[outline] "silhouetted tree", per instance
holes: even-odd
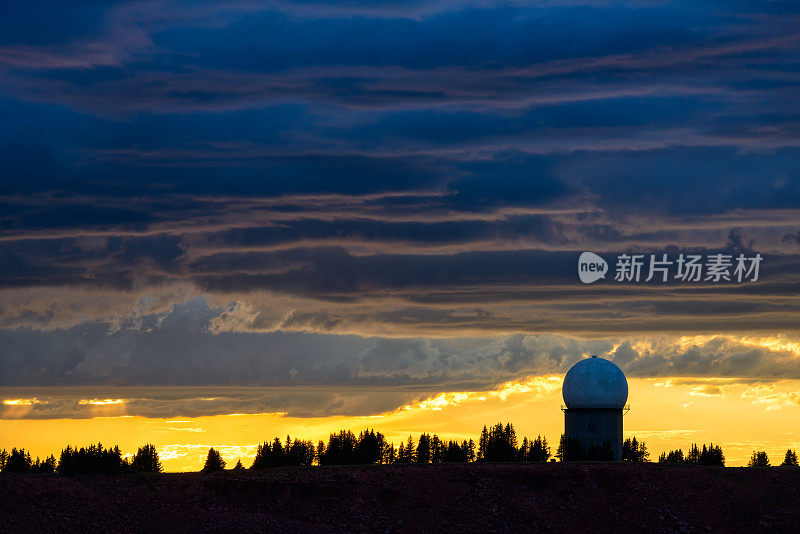
[[[136,454],[134,455],[130,465],[131,470],[135,472],[153,472],[157,473],[162,471],[162,467],[157,450],[153,444],[146,444],[145,446],[139,447]]]
[[[242,471],[245,469],[243,465],[242,464],[240,459],[237,459],[237,462],[233,469],[233,471]]]
[[[666,452],[662,452],[658,459],[659,463],[686,463],[682,449]]]
[[[52,454],[41,461],[38,457],[34,460],[31,460],[30,453],[23,448],[19,449],[13,448],[10,454],[4,450],[0,451],[0,472],[17,473],[32,473],[51,474],[55,472],[56,464],[56,460]]]
[[[415,447],[413,438],[410,434],[405,445],[405,452],[404,456],[402,460],[403,463],[412,463],[416,461]]]
[[[284,458],[283,465],[290,466],[308,466],[312,465],[315,458],[315,452],[313,442],[309,441],[301,440],[297,438],[293,440],[287,435],[286,445],[283,450],[284,452]]]
[[[385,437],[379,432],[369,429],[360,433],[356,448],[357,454],[356,463],[363,464],[369,464],[382,463],[385,450]]]
[[[688,453],[686,457],[686,462],[690,464],[700,464],[700,451],[696,443],[693,443],[690,448]]]
[[[335,465],[352,464],[356,463],[357,447],[357,438],[350,430],[341,430],[339,433],[331,434],[326,445],[325,451],[321,457],[320,465]]]
[[[401,440],[400,446],[397,450],[397,458],[396,462],[402,464],[409,464],[415,460],[414,447],[414,439],[410,434],[404,444]]]
[[[433,434],[431,438],[431,443],[430,447],[431,455],[431,463],[439,463],[443,462],[446,447],[445,445],[436,434]]]
[[[209,449],[207,457],[202,472],[214,472],[224,470],[226,463],[222,458],[219,452],[212,447]]]
[[[480,435],[478,446],[477,456],[477,460],[481,461],[486,459],[487,454],[487,450],[489,438],[488,430],[485,424]]]
[[[349,430],[342,430],[338,433],[330,434],[328,443],[325,447],[324,451],[320,456],[320,465],[347,465],[359,463],[359,441],[353,433]]]
[[[489,427],[483,426],[477,447],[473,440],[443,442],[436,434],[422,433],[416,445],[412,435],[396,449],[381,433],[371,429],[361,431],[357,438],[350,429],[331,434],[327,444],[320,440],[316,448],[312,442],[286,436],[285,442],[277,437],[258,446],[251,469],[285,466],[308,466],[316,462],[322,465],[382,463],[426,463],[488,461],[548,461],[552,455],[546,437],[539,435],[531,441],[525,436],[518,448],[516,432],[511,423],[497,423]],[[129,461],[123,458],[119,447],[105,448],[100,443],[80,448],[69,446],[62,450],[58,463],[53,455],[41,460],[37,457],[35,462],[25,449],[0,450],[0,472],[39,473],[57,473],[67,475],[94,474],[116,475],[125,472],[162,472],[162,466],[155,446],[151,444],[142,445]],[[662,452],[657,459],[661,463],[683,463],[707,466],[725,466],[723,449],[718,445],[693,443],[685,456],[682,449]],[[583,449],[579,440],[569,440],[562,433],[555,456],[562,461],[581,460],[613,460],[613,452],[609,441]],[[634,436],[623,441],[621,454],[624,461],[637,462],[649,461],[649,452],[644,442]],[[225,463],[219,452],[212,447],[209,451],[203,468],[205,472],[224,469]],[[748,465],[755,467],[770,466],[766,451],[754,451]],[[798,466],[797,453],[788,448],[781,466]],[[235,470],[245,469],[238,459]]]
[[[322,465],[322,456],[324,455],[325,449],[325,445],[324,441],[320,440],[319,440],[316,451],[315,452],[315,458],[317,461],[317,465]]]
[[[707,466],[725,466],[725,459],[723,451],[720,446],[711,443],[708,445],[704,444],[700,450],[695,442],[690,448],[688,453],[686,456],[686,463]]]
[[[523,437],[523,440],[515,456],[515,460],[521,461],[525,461],[527,456],[527,452],[529,451],[530,447],[527,437]]]
[[[518,450],[517,443],[516,434],[512,424],[508,422],[504,427],[501,423],[497,423],[488,431],[485,426],[481,434],[479,449],[479,459],[485,461],[501,462],[504,461],[512,461],[516,458]]]
[[[256,470],[277,467],[284,465],[283,449],[281,445],[274,453],[273,450],[273,442],[265,442],[257,446],[256,454],[250,468]]]
[[[23,448],[19,449],[13,448],[10,454],[8,455],[3,468],[3,472],[12,473],[26,473],[31,471],[32,461],[29,453]]]
[[[523,438],[523,443],[519,450],[517,458],[523,461],[531,461],[535,462],[542,461],[546,462],[550,458],[551,454],[550,448],[545,437],[539,436],[532,441],[528,441],[527,437]]]
[[[708,447],[704,444],[701,452],[699,461],[700,465],[724,467],[725,463],[725,458],[722,450],[720,446],[716,446],[711,442]]]
[[[632,439],[628,438],[623,442],[621,454],[623,461],[636,462],[643,462],[647,461],[649,457],[649,453],[644,442],[638,441],[635,435]]]
[[[448,441],[448,442],[443,455],[443,462],[467,462],[467,452],[458,442],[452,441]]]
[[[36,459],[33,463],[31,467],[31,472],[35,473],[50,474],[56,473],[55,472],[57,464],[55,457],[52,455],[51,455],[40,461],[38,457]]]
[[[423,433],[419,438],[416,450],[416,463],[423,464],[430,463],[431,457],[431,438],[429,434]]]
[[[770,465],[769,459],[766,451],[754,451],[748,463],[748,467],[769,467]]]
[[[789,467],[798,467],[798,460],[797,455],[795,451],[791,449],[787,449],[783,462],[780,466]]]
[[[393,443],[389,443],[384,440],[384,443],[382,457],[382,463],[387,464],[393,464],[396,460],[396,450]]]
[[[462,448],[466,449],[467,457],[467,462],[475,462],[477,459],[476,447],[474,441],[471,439],[462,443]]]
[[[276,437],[272,442],[265,442],[257,446],[256,454],[250,469],[262,469],[289,466],[307,466],[312,465],[319,451],[315,451],[312,441],[304,441],[297,438],[293,440],[287,435],[285,444],[282,444],[280,439]],[[320,441],[320,447],[324,448],[323,443]]]
[[[94,474],[117,475],[128,469],[129,465],[123,458],[118,446],[106,449],[100,443],[80,448],[68,446],[62,450],[58,464],[57,473],[68,476]]]
[[[277,466],[283,465],[284,449],[281,440],[276,436],[273,440],[271,448],[274,456],[277,460]]]
[[[599,450],[597,446],[592,449],[591,454],[593,457],[590,458],[588,454],[584,456],[580,441],[576,439],[567,439],[566,435],[562,434],[560,440],[556,455],[559,460],[563,462],[568,461],[575,461],[591,459],[598,460],[603,458],[595,456],[602,456],[606,454],[601,446]],[[613,450],[610,458],[613,459]],[[610,442],[608,446],[610,450]]]
[[[508,422],[503,430],[503,436],[504,440],[510,447],[510,449],[517,449],[517,439],[515,430],[512,424]]]
[[[561,434],[555,456],[560,461],[566,461],[567,449],[567,439],[565,434]]]

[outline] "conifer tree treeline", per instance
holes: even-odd
[[[614,459],[614,453],[609,440],[605,440],[601,445],[591,445],[585,450],[581,447],[581,443],[577,440],[573,439],[567,439],[566,435],[562,434],[560,440],[558,448],[556,452],[556,457],[561,461],[609,461]],[[634,436],[624,440],[621,450],[621,460],[627,462],[647,462],[649,459],[649,452],[644,441],[639,440]]]
[[[556,453],[556,457],[561,461],[610,461],[614,459],[614,452],[608,439],[605,440],[601,445],[593,444],[589,446],[586,450],[583,449],[579,440],[575,439],[569,439],[562,433]]]
[[[681,449],[662,453],[658,458],[659,463],[670,463],[689,464],[709,466],[717,466],[724,467],[725,463],[725,457],[722,448],[718,445],[714,445],[713,443],[703,444],[701,450],[694,442],[685,456]]]
[[[137,453],[133,457],[130,463],[130,471],[137,472],[162,472],[162,465],[155,447],[153,444],[146,444],[138,449]]]
[[[387,444],[383,435],[372,430],[362,431],[358,438],[349,430],[342,430],[338,433],[331,434],[327,446],[320,442],[317,451],[318,465],[340,465],[363,464],[384,463]],[[310,459],[314,458],[312,445]],[[312,465],[310,461],[304,465]]]
[[[770,462],[766,451],[753,451],[752,455],[748,463],[748,467],[770,467]]]
[[[482,431],[479,440],[477,457],[478,461],[487,461],[496,462],[513,461],[518,458],[520,453],[518,449],[516,434],[512,424],[508,423],[504,426],[500,422],[488,429],[485,425]]]
[[[647,461],[649,457],[649,453],[645,444],[643,441],[638,441],[635,435],[633,438],[628,438],[623,442],[621,454],[623,461],[636,462],[643,462]]]
[[[127,473],[154,472],[162,472],[162,466],[154,445],[150,444],[140,447],[135,455],[129,460],[123,456],[118,446],[106,449],[100,443],[81,448],[69,446],[62,450],[58,462],[53,455],[41,460],[37,457],[35,461],[31,460],[30,454],[24,449],[12,449],[11,454],[4,450],[0,450],[0,471],[16,473],[42,473],[49,474],[56,473],[67,476],[100,474],[109,475],[117,475]]]
[[[315,451],[313,443],[309,441],[302,441],[296,438],[293,442],[288,434],[283,445],[280,439],[276,437],[272,442],[268,442],[258,445],[255,459],[252,465],[252,469],[258,469],[291,466],[311,465],[315,458]]]
[[[417,440],[411,435],[396,447],[379,432],[370,429],[363,431],[357,436],[349,429],[330,434],[327,444],[321,440],[315,448],[311,442],[292,441],[288,435],[284,446],[278,438],[259,445],[251,469],[261,469],[291,465],[312,465],[314,460],[320,465],[383,464],[399,463],[430,464],[451,462],[498,461],[547,461],[552,455],[546,438],[539,436],[532,440],[524,438],[522,444],[518,445],[515,431],[512,423],[498,423],[491,428],[484,427],[478,447],[472,439],[460,441],[449,440],[445,441],[435,434],[422,433]],[[290,445],[298,451],[295,457],[290,460]]]
[[[540,435],[532,440],[524,437],[519,445],[512,423],[498,423],[490,427],[484,426],[477,444],[472,440],[442,440],[435,434],[422,433],[416,441],[411,435],[396,447],[379,432],[368,428],[357,436],[349,429],[330,434],[328,442],[320,441],[316,447],[312,442],[288,436],[259,444],[250,469],[255,470],[291,466],[412,463],[417,464],[432,464],[452,462],[545,462],[551,459],[551,449],[546,438]],[[157,473],[163,470],[155,445],[145,444],[132,457],[124,458],[118,446],[106,448],[99,443],[80,448],[69,446],[63,449],[58,460],[52,455],[42,460],[32,460],[29,452],[24,449],[0,450],[0,473],[56,473],[69,476],[98,474],[113,475],[132,473]],[[680,449],[661,453],[657,462],[711,466],[725,466],[725,458],[722,448],[712,443],[699,445],[693,443],[686,454]],[[563,461],[573,459],[611,460],[612,453],[609,443],[582,453],[578,442],[568,440],[562,435],[555,456]],[[623,461],[646,462],[650,456],[645,443],[635,437],[625,439],[622,449]],[[210,448],[202,472],[213,472],[225,469],[226,463],[219,451]],[[753,467],[765,467],[771,465],[765,451],[754,452],[749,464]],[[780,466],[797,467],[798,463],[796,451],[788,449]],[[234,469],[244,469],[239,459]]]
[[[24,448],[20,449],[13,448],[10,453],[4,449],[0,451],[0,472],[19,473],[40,473],[51,474],[55,472],[57,463],[55,457],[52,455],[41,461],[38,457],[33,462],[30,455]]]
[[[519,450],[517,459],[523,461],[536,462],[541,461],[545,462],[549,460],[551,455],[551,451],[547,439],[539,435],[533,441],[529,441],[527,437],[523,438],[523,442]]]
[[[126,463],[118,446],[106,449],[100,443],[96,445],[92,444],[88,447],[74,448],[67,446],[61,453],[57,469],[58,473],[67,476],[87,474],[95,474],[116,475],[121,474]]]

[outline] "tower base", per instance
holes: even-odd
[[[607,408],[578,408],[574,409],[566,408],[564,412],[565,418],[565,434],[567,441],[566,460],[604,460],[621,461],[623,436],[623,410]]]

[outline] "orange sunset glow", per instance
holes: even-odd
[[[376,428],[396,444],[424,429],[446,439],[476,438],[482,425],[500,421],[513,421],[521,437],[542,434],[553,444],[563,430],[563,416],[560,410],[562,375],[549,375],[508,382],[495,389],[483,391],[443,392],[431,397],[418,398],[392,411],[368,416],[294,417],[285,413],[229,414],[198,417],[152,418],[125,414],[124,399],[80,400],[79,404],[114,407],[115,412],[98,413],[83,419],[26,419],[23,407],[32,405],[37,399],[4,399],[5,417],[0,423],[0,448],[9,448],[24,442],[35,455],[57,454],[64,445],[113,440],[129,455],[144,441],[153,442],[159,449],[165,469],[169,471],[196,471],[201,467],[208,448],[214,445],[231,463],[240,458],[245,465],[251,463],[258,443],[289,434],[316,442],[343,428],[359,429]],[[785,426],[785,421],[800,421],[800,379],[753,383],[730,378],[686,377],[630,379],[630,410],[625,416],[625,435],[645,440],[653,457],[665,450],[688,448],[689,443],[715,440],[725,443],[728,465],[744,465],[753,449],[764,450],[777,458],[787,447],[800,447],[800,436],[795,428]]]

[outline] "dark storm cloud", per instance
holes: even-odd
[[[0,24],[0,324],[5,341],[0,356],[7,384],[111,384],[283,383],[288,372],[308,383],[418,384],[423,376],[442,383],[506,380],[516,374],[556,371],[567,360],[532,359],[514,333],[557,332],[586,336],[664,332],[796,332],[800,211],[799,10],[795,2],[499,2],[478,0],[458,2],[107,2],[35,3],[8,9]],[[760,252],[765,256],[760,282],[747,284],[578,285],[574,262],[584,249],[601,253]],[[791,367],[770,368],[775,353],[727,346],[618,355],[637,374],[660,377],[662,371],[787,376]],[[495,341],[456,350],[444,337],[508,335],[499,358]],[[211,310],[196,306],[198,296],[208,299]],[[230,367],[218,359],[233,354]]]
[[[5,352],[0,360],[0,394],[5,399],[26,399],[27,405],[5,404],[0,411],[2,418],[90,417],[100,415],[143,415],[151,417],[194,416],[228,413],[288,412],[290,416],[372,415],[389,411],[439,391],[482,391],[521,377],[562,373],[588,354],[601,354],[615,361],[630,377],[676,377],[675,384],[694,385],[697,393],[718,394],[722,386],[738,383],[751,384],[798,377],[800,363],[794,352],[766,347],[749,338],[722,336],[686,340],[667,337],[625,340],[612,338],[578,339],[561,335],[544,334],[442,339],[363,337],[291,333],[251,334],[214,333],[211,323],[225,310],[209,308],[201,299],[178,304],[164,313],[134,317],[115,325],[96,323],[41,333],[24,329],[0,331]],[[115,401],[99,407],[91,399]],[[160,386],[153,389],[136,389],[140,386]]]
[[[225,310],[209,308],[201,299],[182,303],[163,313],[132,318],[115,325],[95,323],[43,333],[24,329],[1,332],[7,352],[3,360],[3,386],[58,385],[110,385],[133,386],[143,384],[174,385],[343,385],[372,384],[485,388],[521,375],[561,373],[588,352],[606,354],[634,376],[695,376],[791,378],[799,371],[797,358],[788,352],[750,345],[729,337],[718,337],[688,345],[666,338],[633,349],[628,341],[614,347],[613,339],[582,340],[559,335],[519,335],[470,339],[380,338],[277,333],[267,335],[215,333],[211,325]]]
[[[213,332],[211,322],[224,310],[210,309],[201,299],[179,304],[163,314],[139,316],[115,325],[104,323],[89,323],[69,329],[59,329],[44,333],[30,329],[2,330],[4,354],[1,360],[3,385],[137,385],[141,384],[190,385],[384,384],[419,384],[464,383],[481,386],[505,379],[533,365],[533,360],[557,372],[564,357],[578,358],[578,347],[608,347],[607,341],[598,343],[560,340],[545,336],[544,351],[528,353],[522,337],[501,340],[485,339],[472,348],[466,342],[423,339],[391,339],[288,333],[266,335]]]

